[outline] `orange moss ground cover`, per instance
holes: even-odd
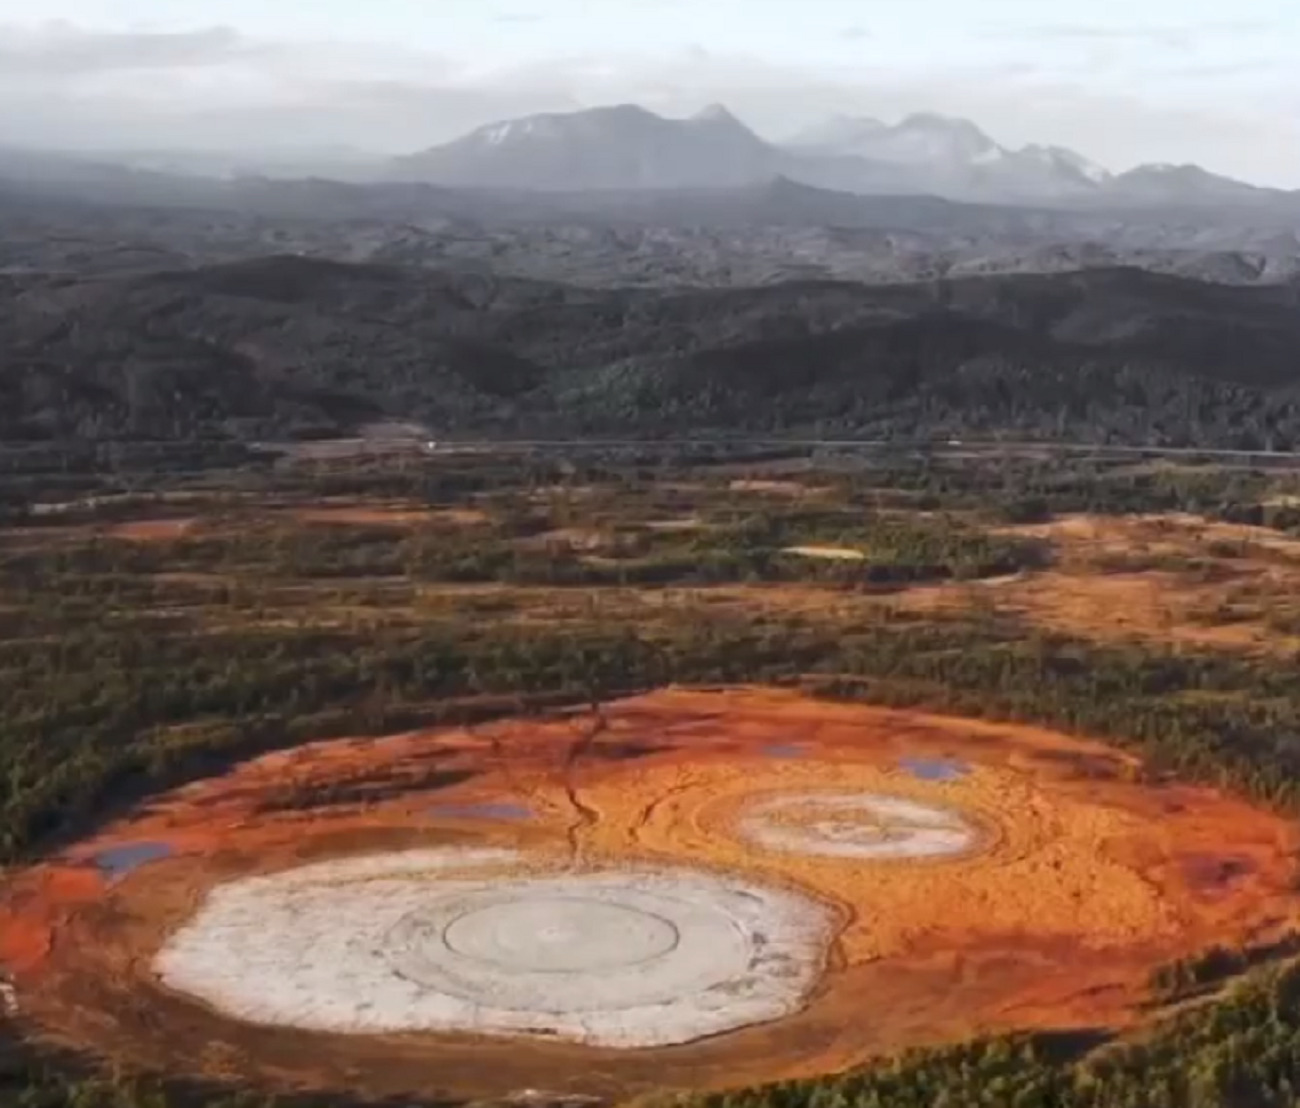
[[[990,605],[1053,631],[1104,641],[1129,639],[1184,644],[1191,647],[1291,654],[1300,648],[1300,609],[1300,541],[1267,528],[1219,523],[1182,513],[1156,516],[1107,517],[1083,515],[1067,516],[1048,523],[1002,528],[1002,533],[1049,542],[1057,565],[1048,571],[984,581],[912,588],[892,598],[899,606],[918,611],[955,611]]]
[[[476,509],[430,509],[393,505],[348,504],[344,505],[326,505],[293,509],[291,515],[298,522],[310,524],[326,524],[356,526],[382,526],[403,527],[436,521],[465,526],[480,524],[488,520],[486,514]]]
[[[247,762],[225,775],[161,797],[58,858],[13,877],[0,895],[0,959],[14,971],[24,1014],[44,1035],[136,1064],[299,1086],[342,1087],[378,1094],[496,1095],[528,1086],[620,1096],[670,1085],[698,1088],[827,1072],[897,1048],[1016,1028],[1128,1027],[1141,1018],[1151,968],[1216,943],[1249,944],[1277,938],[1300,916],[1292,888],[1295,835],[1287,822],[1209,789],[1141,783],[1136,763],[1106,748],[1033,729],[811,700],[792,693],[744,688],[720,691],[669,690],[607,706],[600,718],[578,713],[378,739],[323,743]],[[723,869],[797,887],[835,906],[842,924],[825,979],[805,1010],[787,1020],[659,1051],[608,1051],[542,1041],[513,1042],[424,1035],[348,1037],[245,1026],[157,985],[150,970],[153,954],[214,885],[232,877],[355,853],[457,842],[516,846],[543,864],[607,865],[632,860]],[[878,792],[955,809],[983,831],[976,848],[957,858],[892,861],[817,857],[760,849],[739,836],[736,822],[748,806],[775,793]],[[88,864],[107,847],[137,842],[165,842],[176,852],[110,884]],[[899,764],[903,758],[958,759],[970,772],[951,781],[923,780]],[[502,815],[501,804],[527,806],[529,820]]]

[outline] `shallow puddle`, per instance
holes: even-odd
[[[942,782],[959,780],[970,773],[970,767],[954,760],[938,759],[904,758],[898,763],[902,769],[921,780]]]
[[[143,842],[123,845],[106,850],[94,855],[91,861],[109,881],[119,880],[145,864],[170,856],[174,849],[168,844],[160,842]]]
[[[463,804],[446,804],[434,806],[430,811],[435,816],[444,818],[500,820],[511,821],[532,819],[533,813],[527,806],[515,803],[501,802],[497,803]]]

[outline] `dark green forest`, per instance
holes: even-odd
[[[9,442],[228,441],[346,434],[383,419],[418,420],[433,437],[506,435],[674,437],[753,433],[899,439],[1013,435],[1043,440],[1290,451],[1300,444],[1300,396],[1293,381],[1300,336],[1295,287],[1228,287],[1121,268],[1055,275],[1013,275],[888,285],[803,281],[756,288],[681,290],[603,289],[408,267],[282,256],[205,266],[76,279],[63,274],[23,273],[0,280],[0,437]]]

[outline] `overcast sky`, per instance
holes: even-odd
[[[832,112],[895,118],[915,110],[971,117],[1002,143],[1059,142],[1120,171],[1142,161],[1192,162],[1262,183],[1300,187],[1300,0],[806,0],[39,0],[0,0],[0,140],[86,148],[183,146],[193,148],[350,146],[405,152],[441,142],[483,122],[535,112],[634,100],[666,114],[687,114],[710,102],[723,102],[762,133],[777,139]]]

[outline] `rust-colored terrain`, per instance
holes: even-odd
[[[1293,926],[1300,904],[1292,894],[1294,837],[1288,823],[1211,790],[1143,781],[1141,766],[1105,748],[1037,730],[811,700],[794,694],[744,688],[706,692],[672,690],[611,704],[603,710],[366,740],[327,742],[250,761],[226,775],[164,795],[56,859],[13,877],[0,904],[0,960],[14,970],[25,1015],[37,1031],[57,1041],[144,1066],[291,1086],[345,1086],[377,1094],[413,1092],[494,1095],[531,1086],[622,1095],[665,1086],[706,1087],[827,1072],[894,1049],[1007,1029],[1127,1027],[1141,1018],[1152,968],[1217,944],[1266,943]],[[345,1037],[247,1026],[157,986],[150,968],[154,953],[214,885],[234,877],[349,854],[458,842],[515,846],[539,858],[595,867],[633,860],[723,869],[796,886],[835,905],[842,923],[826,978],[806,1010],[782,1022],[658,1051],[609,1051],[560,1044],[409,1035]],[[761,849],[737,834],[737,817],[749,803],[774,794],[849,790],[913,798],[958,810],[982,832],[975,848],[958,858],[887,861],[810,856]],[[128,873],[107,876],[94,864],[107,851],[139,843],[171,851]],[[914,758],[961,766],[961,774],[934,781],[908,767]]]
[[[979,608],[1017,616],[1048,631],[1101,641],[1125,640],[1259,654],[1294,654],[1300,647],[1300,539],[1271,529],[1223,523],[1187,514],[1120,517],[1066,515],[1049,523],[1002,528],[1005,533],[1048,543],[1055,563],[1047,571],[970,583],[918,587],[899,596],[896,601],[906,609],[934,614]]]

